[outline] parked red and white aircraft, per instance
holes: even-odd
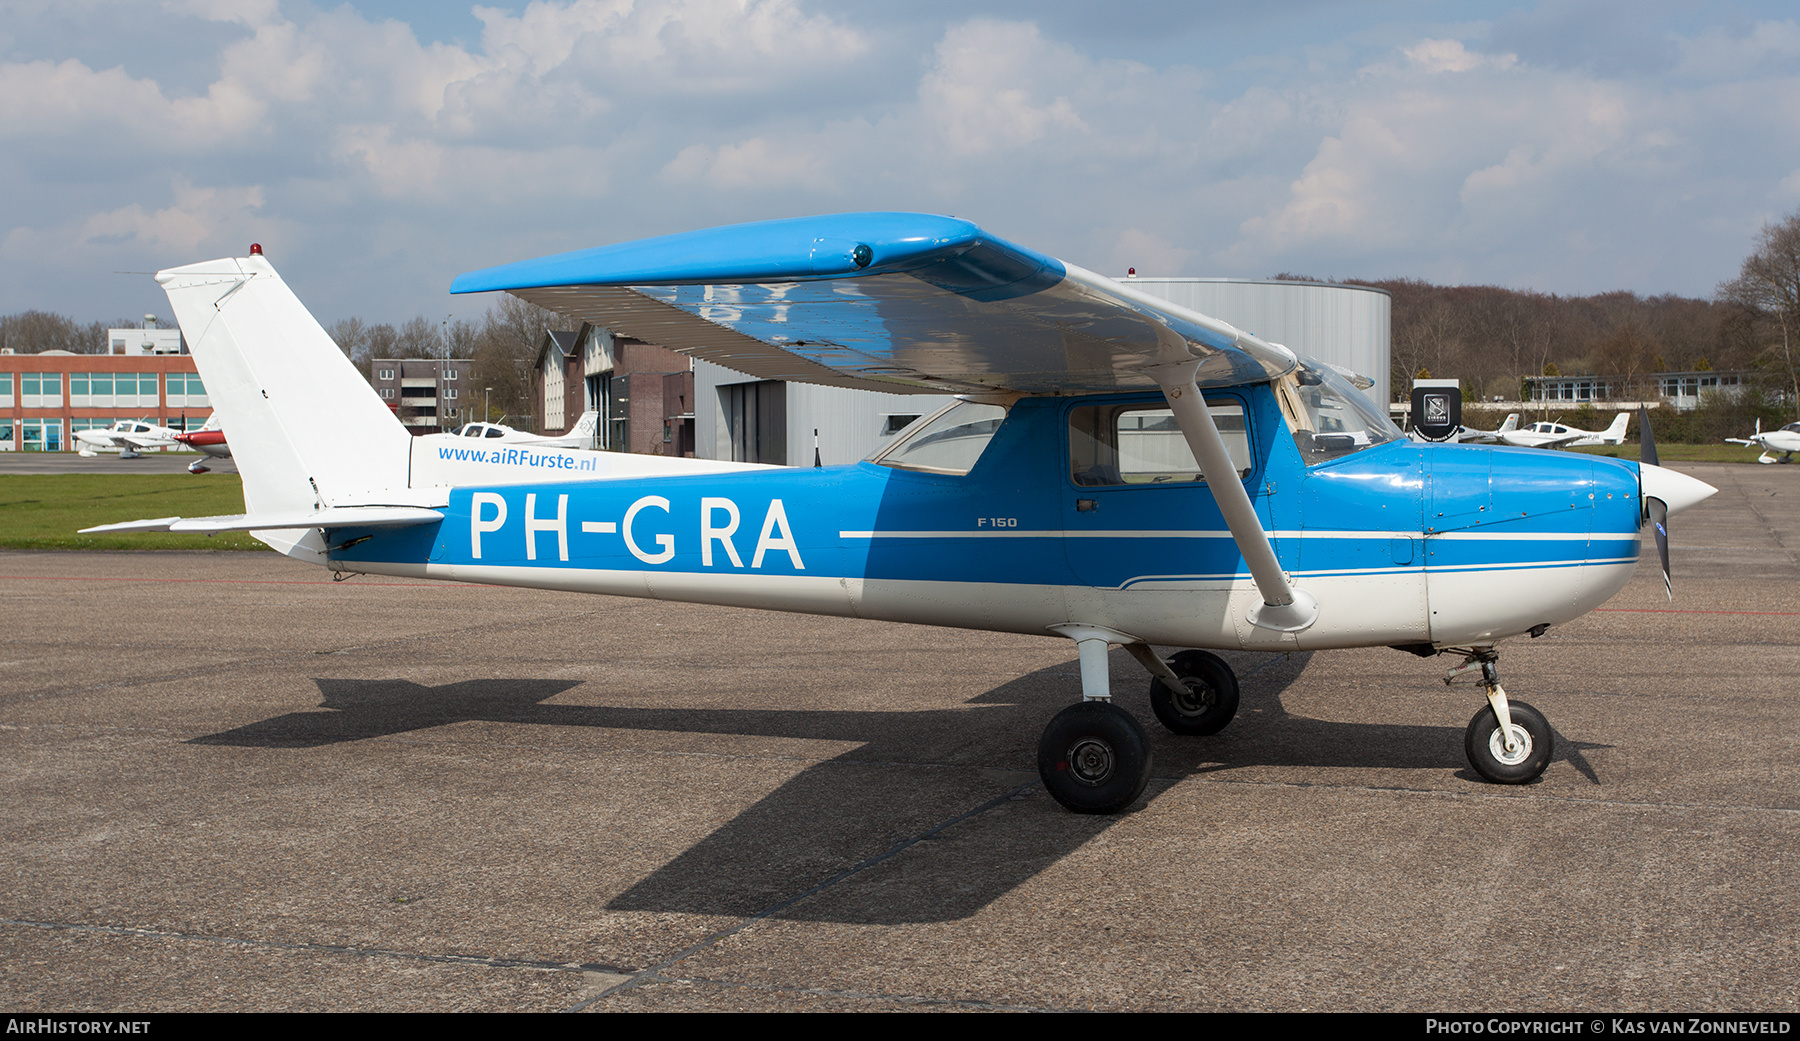
[[[1750,439],[1727,438],[1727,442],[1763,448],[1763,452],[1758,459],[1759,464],[1790,463],[1793,453],[1800,450],[1800,422],[1791,423],[1769,432],[1761,431],[1758,419],[1755,432]],[[1781,452],[1781,458],[1777,459],[1772,453]]]
[[[92,456],[101,451],[119,451],[121,459],[139,458],[143,449],[173,447],[176,443],[178,431],[139,420],[118,420],[108,428],[74,431],[79,454]]]
[[[200,430],[174,434],[174,440],[198,451],[208,458],[230,458],[231,452],[220,425],[218,414],[214,413]],[[209,467],[205,465],[205,459],[198,459],[188,465],[189,473],[201,474],[209,471]]]
[[[1630,413],[1620,412],[1607,430],[1595,432],[1565,425],[1559,422],[1538,421],[1518,430],[1497,432],[1498,439],[1505,444],[1522,447],[1555,448],[1603,444],[1616,445],[1624,443]]]

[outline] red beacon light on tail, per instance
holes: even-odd
[[[249,251],[251,256],[263,256],[263,249],[260,243],[252,243]]]

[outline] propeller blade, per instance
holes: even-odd
[[[1647,408],[1640,406],[1641,419],[1640,434],[1641,434],[1640,461],[1654,465],[1660,465]]]
[[[1651,522],[1660,560],[1662,574],[1668,599],[1672,602],[1672,585],[1670,577],[1670,562],[1667,526],[1668,509],[1662,500],[1655,498],[1648,498],[1645,503],[1648,515]]]

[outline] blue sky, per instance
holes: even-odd
[[[1101,272],[1262,277],[1275,273],[1499,284],[1575,295],[1613,289],[1703,296],[1734,273],[1761,226],[1800,210],[1800,24],[1779,4],[1310,2],[1243,3],[805,2],[798,0],[587,0],[472,6],[394,2],[312,4],[262,0],[0,2],[0,313],[43,307],[88,319],[167,311],[146,271],[241,252],[256,240],[323,321],[477,314],[486,303],[446,295],[455,273],[535,255],[730,222],[863,209],[912,209],[962,215],[1003,236]]]

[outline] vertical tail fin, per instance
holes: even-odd
[[[1620,412],[1612,423],[1602,436],[1604,442],[1612,444],[1623,444],[1630,416],[1629,412]]]
[[[1520,419],[1520,413],[1509,413],[1502,424],[1498,429],[1497,433],[1505,433],[1515,431],[1518,427]]]
[[[155,277],[167,294],[229,442],[241,476],[247,509],[252,513],[305,509],[356,502],[382,502],[407,489],[411,435],[262,256],[211,261],[162,271]]]

